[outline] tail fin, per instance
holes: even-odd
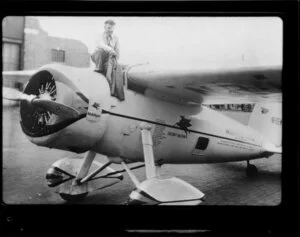
[[[263,137],[273,144],[278,147],[281,147],[282,139],[282,103],[270,103],[266,104],[256,104],[251,115],[248,126],[256,130],[261,133]]]

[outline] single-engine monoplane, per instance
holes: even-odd
[[[3,72],[3,77],[28,77],[29,80],[23,92],[15,91],[3,94],[4,98],[20,101],[20,123],[22,130],[31,142],[37,145],[80,153],[85,153],[83,159],[64,158],[54,163],[46,175],[49,187],[58,187],[59,194],[66,200],[83,199],[89,192],[118,183],[123,178],[122,173],[126,171],[136,187],[130,195],[130,203],[169,205],[197,205],[203,201],[204,194],[192,185],[176,177],[163,177],[157,170],[164,164],[195,164],[224,162],[247,161],[247,175],[254,175],[257,171],[256,167],[250,164],[250,160],[269,157],[276,153],[281,153],[282,104],[281,79],[281,65],[222,68],[173,69],[155,68],[148,64],[131,66],[124,69],[119,65],[117,76],[123,87],[124,101],[112,96],[109,82],[103,75],[88,68],[78,68],[57,64],[48,64],[33,72]],[[203,105],[206,104],[242,104],[255,103],[248,127]],[[132,170],[142,165],[132,167],[128,164],[143,161],[147,179],[139,181]],[[97,153],[107,156],[107,163],[103,164],[94,160]],[[113,163],[123,164],[124,170],[114,170],[109,166]],[[103,185],[104,178],[111,180]]]

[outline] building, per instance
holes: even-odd
[[[20,59],[23,57],[24,37],[25,17],[5,17],[2,22],[2,53],[3,71],[20,70],[23,68],[23,60]]]
[[[61,63],[71,66],[78,67],[90,67],[90,57],[87,46],[80,41],[72,39],[61,38],[48,36],[48,33],[41,28],[37,19],[30,17],[26,17],[25,22],[24,35],[25,33],[24,42],[24,70],[33,69],[38,68],[43,65],[54,62]]]
[[[5,17],[2,22],[2,53],[3,71],[28,70],[34,70],[46,64],[53,63],[59,63],[76,67],[90,67],[90,55],[87,46],[80,41],[76,40],[49,36],[47,32],[42,29],[37,18],[31,17],[14,16],[12,17]],[[20,82],[12,81],[8,81],[4,76],[3,81],[3,86],[8,87],[16,87],[21,89]]]

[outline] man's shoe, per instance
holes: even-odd
[[[93,71],[101,74],[103,74],[103,71],[101,70],[95,70]]]

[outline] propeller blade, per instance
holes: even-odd
[[[80,116],[80,113],[76,110],[73,108],[57,102],[51,100],[43,99],[35,99],[31,102],[33,106],[44,108],[47,110],[48,110],[54,114],[67,119],[71,119],[76,118]]]
[[[28,95],[21,92],[15,89],[11,88],[6,88],[2,90],[3,94],[2,95],[4,99],[15,101],[26,101],[31,102],[34,98],[38,98],[34,95]]]
[[[4,88],[6,89],[2,91],[3,93],[3,98],[8,100],[17,101],[27,101],[32,104],[32,105],[37,107],[44,108],[57,115],[64,118],[69,119],[77,118],[80,115],[78,111],[70,107],[60,103],[51,100],[45,99],[39,99],[38,96],[34,95],[28,95],[17,90],[12,88]]]

